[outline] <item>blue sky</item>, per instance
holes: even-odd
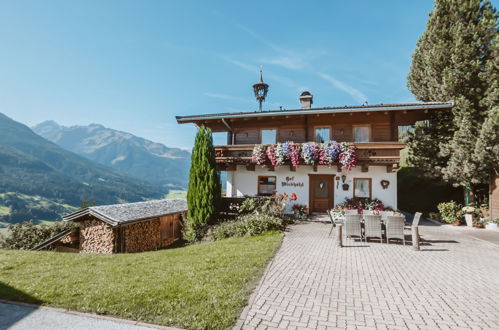
[[[415,101],[406,87],[406,78],[417,39],[424,30],[433,2],[429,0],[405,1],[389,0],[339,1],[109,1],[13,1],[0,1],[0,112],[31,126],[49,118],[65,125],[80,125],[96,123],[135,134],[171,146],[191,148],[196,130],[192,125],[178,125],[173,116],[230,111],[250,111],[258,109],[250,87],[257,81],[259,66],[263,65],[264,80],[271,86],[264,109],[295,108],[299,106],[298,98],[300,91],[309,90],[314,94],[314,106],[351,105]]]

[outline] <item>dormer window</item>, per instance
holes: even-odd
[[[275,129],[262,129],[261,132],[261,143],[264,144],[275,144],[277,141],[277,130]]]
[[[353,132],[354,142],[369,142],[370,140],[370,127],[367,125],[355,125],[353,128]]]

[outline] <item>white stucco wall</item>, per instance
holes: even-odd
[[[338,172],[336,167],[318,166],[317,172],[314,172],[312,166],[301,166],[297,168],[295,172],[291,172],[288,166],[283,166],[276,168],[273,172],[258,166],[257,165],[255,171],[248,171],[245,166],[238,166],[236,171],[228,172],[227,179],[227,196],[232,197],[253,196],[257,194],[257,186],[258,176],[276,176],[277,184],[277,192],[289,194],[294,193],[298,196],[296,203],[308,205],[309,201],[309,178],[308,174],[333,174],[340,177],[340,181],[334,180],[334,205],[344,202],[346,198],[353,198],[353,178],[372,178],[372,198],[378,198],[387,206],[397,209],[397,175],[395,172],[391,173],[387,173],[385,166],[370,166],[367,172],[361,172],[360,166],[350,171],[346,171]],[[288,182],[303,183],[302,187],[284,186],[281,184],[286,181],[286,177],[293,179]],[[346,181],[349,185],[348,191],[343,191],[341,177],[342,174],[346,175]],[[387,189],[383,189],[380,183],[381,180],[388,180],[390,183]]]

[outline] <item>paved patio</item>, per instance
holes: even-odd
[[[499,329],[499,245],[475,238],[467,232],[424,223],[419,229],[423,240],[422,251],[413,251],[411,246],[381,244],[375,241],[366,243],[347,241],[347,247],[338,248],[336,237],[328,237],[330,224],[309,222],[292,225],[286,234],[281,248],[267,269],[261,282],[253,294],[236,327],[247,329],[296,328],[324,329],[328,328],[371,329]]]

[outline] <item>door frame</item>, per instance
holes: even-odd
[[[331,194],[331,198],[328,199],[328,209],[331,209],[334,204],[334,180],[336,175],[334,174],[308,174],[309,178],[309,203],[308,212],[310,215],[313,211],[312,209],[313,205],[314,195],[314,191],[312,183],[312,179],[315,177],[328,177],[331,179],[327,181],[329,185],[329,190]]]

